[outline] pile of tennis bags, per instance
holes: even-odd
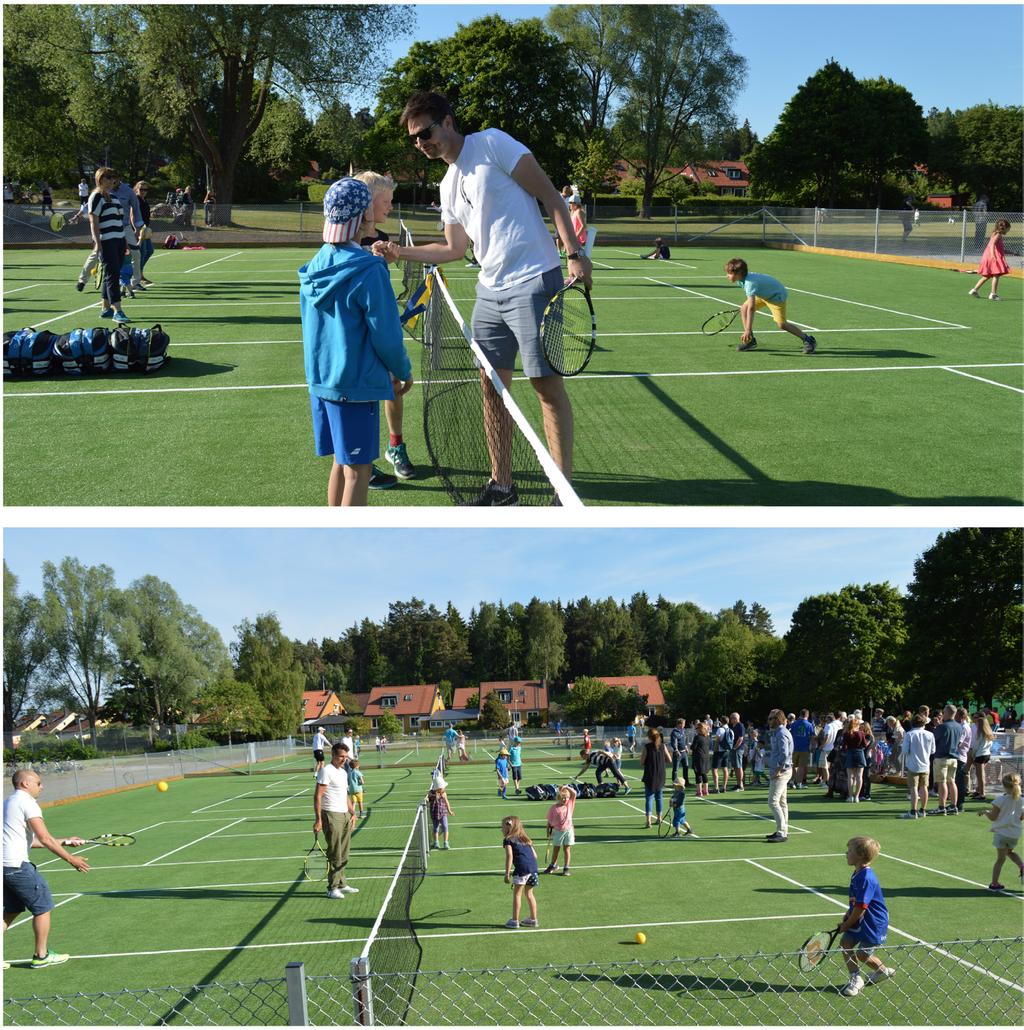
[[[21,377],[47,374],[54,370],[77,376],[94,372],[154,372],[170,360],[167,354],[170,339],[158,323],[150,329],[119,327],[111,328],[75,329],[68,333],[59,335],[30,327],[5,333],[3,339],[4,377]]]
[[[608,782],[595,785],[587,783],[575,783],[568,785],[575,789],[578,799],[589,799],[597,797],[614,797],[618,792],[619,786],[618,782]],[[559,788],[553,784],[530,785],[524,790],[528,800],[556,800]]]

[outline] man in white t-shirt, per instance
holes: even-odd
[[[351,729],[346,728],[340,742],[348,748],[348,758],[350,759],[356,757],[355,745],[353,735]]]
[[[324,728],[317,726],[315,730],[312,743],[312,747],[315,764],[314,772],[318,774],[323,767],[325,760],[325,754],[328,744],[328,740],[322,729]]]
[[[507,389],[511,384],[517,351],[521,355],[523,369],[539,397],[548,449],[567,479],[572,476],[573,412],[562,378],[555,374],[544,355],[539,328],[545,306],[564,283],[559,254],[536,203],[542,202],[566,251],[569,274],[591,286],[592,262],[581,250],[564,200],[527,147],[497,128],[461,135],[446,97],[432,92],[420,92],[410,97],[400,118],[411,144],[430,160],[442,159],[449,167],[440,186],[442,218],[446,243],[404,248],[394,243],[376,243],[373,250],[390,261],[410,259],[436,264],[462,259],[470,245],[480,266],[472,324],[473,334]],[[481,506],[515,505],[518,498],[511,470],[511,420],[486,374],[480,373],[484,393],[485,429],[491,462],[491,479],[472,503]]]
[[[908,812],[902,814],[901,818],[908,819],[925,818],[928,798],[928,788],[929,772],[936,745],[934,735],[926,729],[927,721],[924,715],[919,713],[913,717],[911,729],[905,734],[901,746],[901,751],[904,761],[910,805]]]
[[[58,840],[48,832],[37,800],[43,788],[41,778],[32,770],[18,770],[12,780],[15,790],[3,803],[3,919],[5,931],[16,917],[27,910],[31,913],[36,947],[30,964],[33,970],[67,962],[69,956],[48,951],[48,940],[54,903],[47,883],[29,859],[29,850],[34,847],[44,847],[84,874],[90,868],[86,859],[69,854],[64,847],[85,843],[81,838],[74,837]],[[5,970],[11,964],[4,961]]]
[[[345,893],[357,893],[359,889],[346,883],[344,873],[348,861],[354,811],[353,801],[349,795],[349,780],[345,766],[349,756],[348,746],[343,743],[336,743],[331,750],[331,761],[317,773],[317,784],[314,795],[314,833],[324,832],[329,866],[327,898],[342,899]]]

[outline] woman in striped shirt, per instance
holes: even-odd
[[[102,293],[104,306],[100,316],[121,323],[130,321],[121,308],[120,271],[126,251],[123,214],[120,202],[111,193],[119,178],[112,168],[102,167],[96,170],[96,189],[91,195],[88,202],[89,221],[94,244],[99,254],[104,271]]]

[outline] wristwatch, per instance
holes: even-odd
[[[567,254],[567,260],[576,260],[584,256],[578,251],[571,254]]]

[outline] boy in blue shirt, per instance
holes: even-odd
[[[498,783],[498,797],[507,798],[507,789],[509,778],[509,752],[502,747],[495,761],[495,767]]]
[[[752,332],[753,317],[756,310],[767,307],[778,327],[796,336],[804,343],[804,354],[814,354],[816,349],[816,340],[786,318],[786,303],[788,292],[782,283],[769,275],[749,272],[747,264],[743,259],[735,258],[726,263],[725,268],[729,281],[741,283],[747,298],[740,310],[744,329],[738,351],[748,351],[756,348],[756,340]]]
[[[301,315],[306,376],[309,387],[316,454],[335,457],[328,485],[328,505],[366,505],[372,462],[380,455],[379,404],[412,388],[411,363],[406,351],[386,262],[359,247],[360,231],[368,212],[372,223],[372,195],[366,184],[353,179],[340,179],[329,188],[324,199],[324,245],[314,258],[299,270]]]
[[[895,970],[886,966],[874,954],[874,949],[885,942],[888,926],[888,912],[880,884],[870,862],[880,853],[880,845],[874,839],[866,837],[853,837],[847,843],[847,864],[856,867],[850,885],[849,908],[838,929],[843,933],[840,943],[850,977],[840,993],[847,997],[854,997],[867,985],[874,984],[893,976]],[[865,980],[860,973],[861,962],[872,970]]]

